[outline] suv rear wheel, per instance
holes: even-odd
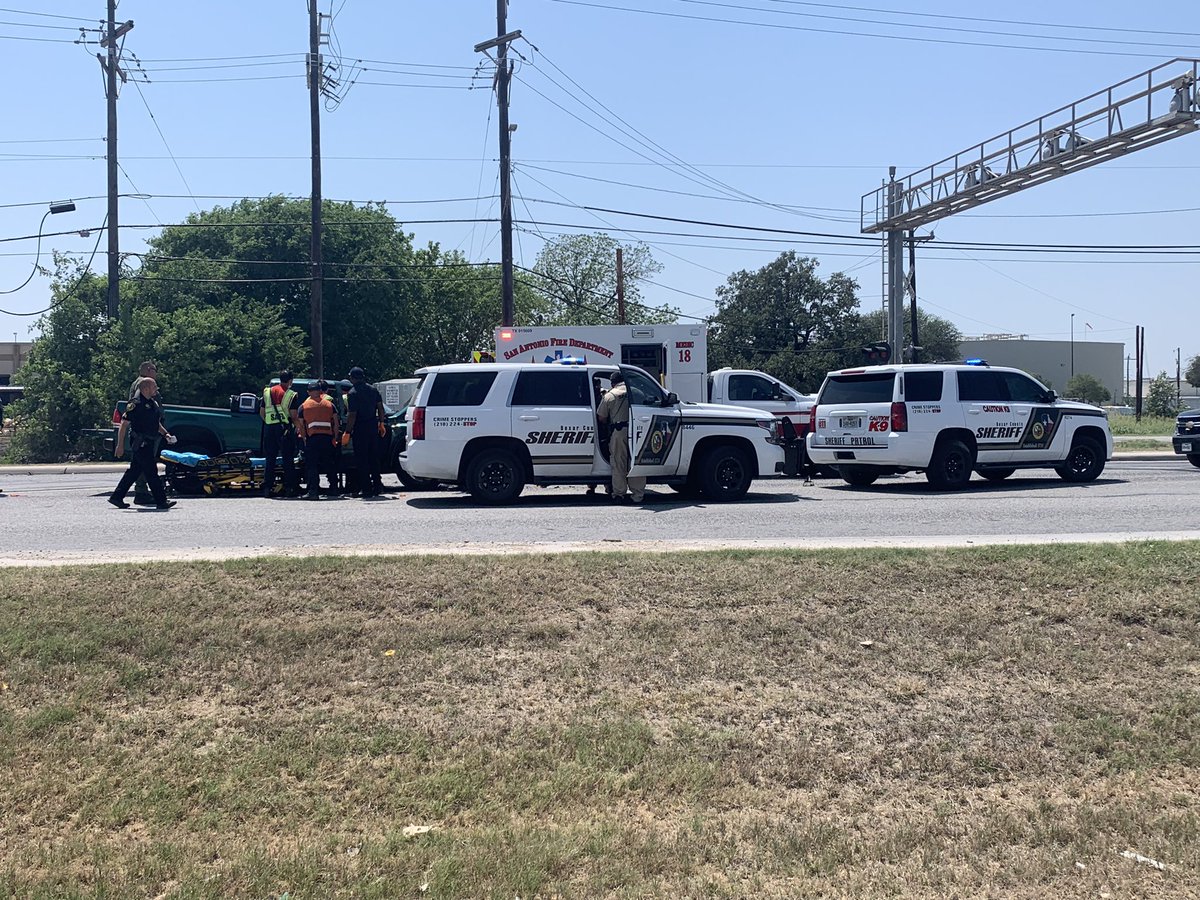
[[[857,466],[844,466],[839,469],[838,473],[843,480],[848,484],[855,486],[871,486],[878,478],[880,474],[871,469]]]
[[[984,478],[993,482],[999,482],[1008,478],[1014,474],[1016,470],[1015,468],[1008,467],[1004,468],[984,468],[975,470]]]
[[[511,503],[520,495],[525,483],[524,468],[511,451],[496,448],[483,450],[472,459],[467,469],[465,487],[480,502],[495,505]]]
[[[1195,467],[1200,468],[1200,454],[1191,454],[1187,456],[1189,462]]]
[[[927,480],[931,487],[938,490],[957,490],[965,487],[969,482],[975,463],[975,454],[967,444],[960,440],[952,438],[946,438],[939,441],[933,452],[926,473]]]
[[[1103,447],[1094,438],[1079,436],[1075,441],[1063,465],[1056,468],[1056,472],[1063,480],[1076,483],[1093,481],[1102,473],[1106,461]]]
[[[707,452],[701,461],[699,475],[699,485],[704,495],[713,500],[727,501],[741,499],[747,493],[752,481],[752,472],[745,453],[739,448],[727,445],[717,447]]]

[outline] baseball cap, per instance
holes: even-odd
[[[307,387],[307,391],[324,391],[324,382],[314,381],[309,383]]]
[[[353,387],[352,383],[347,379],[342,379],[338,384],[339,388],[343,391],[350,391]]]
[[[364,369],[358,366],[355,366],[350,369],[348,376],[350,380],[365,380],[365,373]]]
[[[623,374],[619,371],[612,373],[609,379],[611,384],[619,384],[624,382],[624,378]]]

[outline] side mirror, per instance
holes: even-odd
[[[772,392],[772,400],[786,400],[791,399],[781,386],[774,384]]]
[[[1056,402],[1058,400],[1058,396],[1054,390],[1048,390],[1046,393],[1046,398],[1045,402],[1050,403]]]
[[[666,397],[663,405],[671,407],[678,405],[680,401],[678,395],[674,392],[669,392]]]

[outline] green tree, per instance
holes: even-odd
[[[743,270],[730,275],[726,283],[717,288],[716,313],[709,321],[710,366],[760,369],[801,390],[816,391],[828,370],[840,366],[860,324],[857,308],[857,282],[841,273],[834,273],[824,280],[817,275],[818,261],[787,251],[766,266],[751,272]]]
[[[531,287],[535,294],[536,304],[517,317],[520,325],[605,325],[618,323],[616,253],[618,248],[622,249],[626,322],[640,324],[663,324],[677,322],[679,310],[668,305],[650,306],[643,301],[642,286],[662,269],[645,244],[623,244],[606,233],[569,235],[547,242],[538,255],[532,272],[525,273],[518,281]]]
[[[168,226],[152,241],[136,278],[142,282],[136,302],[166,311],[185,306],[254,301],[280,308],[283,323],[310,333],[310,202],[276,196],[239,202],[192,215],[180,226]],[[322,205],[325,228],[322,242],[324,266],[323,323],[325,372],[332,376],[344,374],[351,365],[363,365],[374,378],[402,374],[395,366],[399,346],[417,329],[423,271],[409,236],[381,204],[363,206],[327,201]]]
[[[960,345],[962,334],[952,322],[929,313],[918,306],[917,312],[918,324],[918,336],[920,343],[919,360],[923,363],[961,361]],[[853,333],[851,344],[859,346],[881,340],[880,334],[886,334],[884,312],[879,308],[860,316],[859,326]],[[911,304],[903,311],[903,347],[911,346]],[[893,361],[899,361],[904,348],[893,348]]]
[[[1085,373],[1078,373],[1069,379],[1065,388],[1065,395],[1070,398],[1079,399],[1094,405],[1100,405],[1108,402],[1111,398],[1111,392],[1093,375]]]
[[[1181,407],[1177,402],[1177,392],[1175,382],[1163,371],[1151,381],[1143,409],[1144,415],[1160,417],[1173,417],[1179,412]]]
[[[1200,387],[1200,356],[1193,356],[1189,361],[1188,366],[1184,375],[1184,380],[1190,385],[1194,387]]]

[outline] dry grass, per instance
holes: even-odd
[[[279,561],[0,571],[0,897],[893,897],[1187,897],[1200,895],[1200,603],[1195,582],[1200,545],[928,551]],[[1164,862],[1165,872],[1118,856],[1127,848]]]

